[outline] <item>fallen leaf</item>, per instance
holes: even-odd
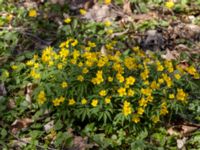
[[[0,86],[0,96],[5,96],[7,93],[4,83],[1,83]]]
[[[129,0],[123,0],[123,11],[125,14],[132,15],[131,4]]]
[[[28,127],[28,126],[34,122],[32,119],[26,118],[22,118],[24,119],[17,119],[12,123],[11,127],[11,131],[14,135],[15,134],[22,129],[24,129]]]
[[[30,103],[31,103],[32,100],[31,99],[32,94],[33,90],[33,84],[32,83],[28,83],[26,87],[25,88],[25,100]]]
[[[186,143],[187,138],[185,137],[181,138],[183,139],[177,139],[177,145],[178,149],[183,149]]]
[[[180,134],[178,132],[174,130],[174,127],[170,127],[167,131],[167,132],[169,135],[173,135],[176,136]]]
[[[180,54],[176,51],[171,51],[168,49],[167,48],[166,53],[165,55],[161,55],[162,58],[168,60],[176,60],[178,58]]]
[[[197,130],[199,128],[195,126],[183,125],[181,127],[182,131],[181,132],[182,135],[186,135]]]
[[[53,127],[54,129],[54,120],[51,121],[44,125],[44,128],[45,132],[49,132]]]
[[[107,54],[107,52],[105,46],[102,46],[100,51],[102,55],[102,56],[106,56]]]
[[[8,109],[12,109],[16,107],[16,105],[15,100],[11,98],[10,100],[9,98],[7,105]]]

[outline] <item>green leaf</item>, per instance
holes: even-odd
[[[55,130],[59,130],[63,128],[63,124],[61,120],[58,120],[55,125]]]
[[[2,129],[1,132],[1,138],[4,139],[7,135],[7,131],[4,129]]]

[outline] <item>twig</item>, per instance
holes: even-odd
[[[40,42],[46,45],[49,45],[49,43],[43,40],[39,37],[31,33],[23,31],[20,32],[20,33],[26,36],[29,36],[37,40],[37,41],[41,41]]]
[[[126,30],[122,32],[114,33],[111,35],[111,38],[115,38],[114,37],[123,35],[127,33],[128,33],[129,29],[126,29]]]

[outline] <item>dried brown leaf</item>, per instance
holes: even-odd
[[[15,134],[22,129],[26,128],[35,121],[31,120],[33,119],[28,118],[24,118],[22,119],[17,119],[12,123],[11,127],[11,131],[14,135]]]
[[[132,15],[131,4],[129,0],[124,0],[123,3],[123,12],[128,15]]]

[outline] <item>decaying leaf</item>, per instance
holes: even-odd
[[[32,119],[28,118],[25,118],[21,119],[17,119],[12,123],[11,127],[11,131],[14,135],[15,134],[22,129],[24,129],[28,127],[28,126],[34,122]]]
[[[33,84],[32,83],[28,83],[26,87],[25,88],[25,98],[27,102],[31,103],[32,100],[31,99],[32,94],[33,90]]]
[[[51,121],[44,125],[44,128],[45,132],[49,132],[54,126],[54,120]]]
[[[180,134],[178,132],[174,130],[174,127],[170,127],[167,131],[167,132],[169,135],[173,135],[176,136]]]
[[[177,139],[177,145],[178,149],[183,149],[186,143],[187,138],[185,137],[181,138],[183,139]]]
[[[107,54],[107,52],[105,46],[102,46],[100,51],[102,55],[102,56],[106,56]]]
[[[129,0],[123,0],[123,11],[125,14],[132,15],[131,4]]]
[[[4,83],[1,83],[0,86],[0,96],[5,96],[7,93]]]
[[[181,132],[182,135],[186,135],[197,130],[199,128],[195,126],[186,125],[182,125],[181,128],[182,129]]]
[[[80,150],[85,150],[89,148],[90,147],[92,146],[88,144],[87,143],[88,138],[86,137],[84,138],[80,136],[75,136],[73,142],[74,148],[76,148]]]
[[[65,0],[50,0],[50,2],[54,4],[58,4],[62,6],[65,4]]]
[[[163,59],[170,60],[176,60],[179,56],[180,54],[176,51],[171,51],[167,49],[166,52],[166,54],[161,56]]]
[[[25,146],[29,143],[30,143],[30,142],[32,138],[30,137],[26,137],[28,138],[21,138],[18,140],[13,140],[11,146],[12,147],[16,147],[14,148],[18,147],[21,148]]]
[[[16,103],[14,99],[10,98],[12,99],[9,99],[7,105],[8,109],[12,109],[16,107]]]

